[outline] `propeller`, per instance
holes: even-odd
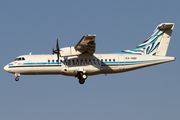
[[[61,57],[59,46],[58,42],[58,38],[57,36],[56,49],[55,51],[53,46],[52,50],[52,54],[55,54],[53,53],[57,54],[58,62],[59,65],[59,57]]]

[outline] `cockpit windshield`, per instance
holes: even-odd
[[[17,58],[13,61],[21,61],[26,59],[24,57],[20,57],[18,58]]]
[[[17,58],[13,61],[18,61],[18,58]]]

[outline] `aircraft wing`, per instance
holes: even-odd
[[[94,54],[95,50],[95,45],[96,47],[95,40],[96,35],[84,35],[82,38],[74,48],[76,48],[74,49],[78,51],[82,53],[80,54],[88,53],[92,55]]]

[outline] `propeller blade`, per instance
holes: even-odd
[[[54,45],[52,49],[52,54],[54,54]]]
[[[59,64],[59,53],[57,53],[58,61],[58,66]]]
[[[59,63],[59,61],[60,53],[58,41],[58,36],[57,38],[56,49],[58,50],[56,50],[58,61],[58,65]]]
[[[59,51],[59,46],[58,42],[58,38],[57,36],[57,40],[56,47],[57,51]]]

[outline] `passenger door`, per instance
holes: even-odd
[[[125,68],[125,60],[124,55],[119,55],[119,69],[122,70]]]

